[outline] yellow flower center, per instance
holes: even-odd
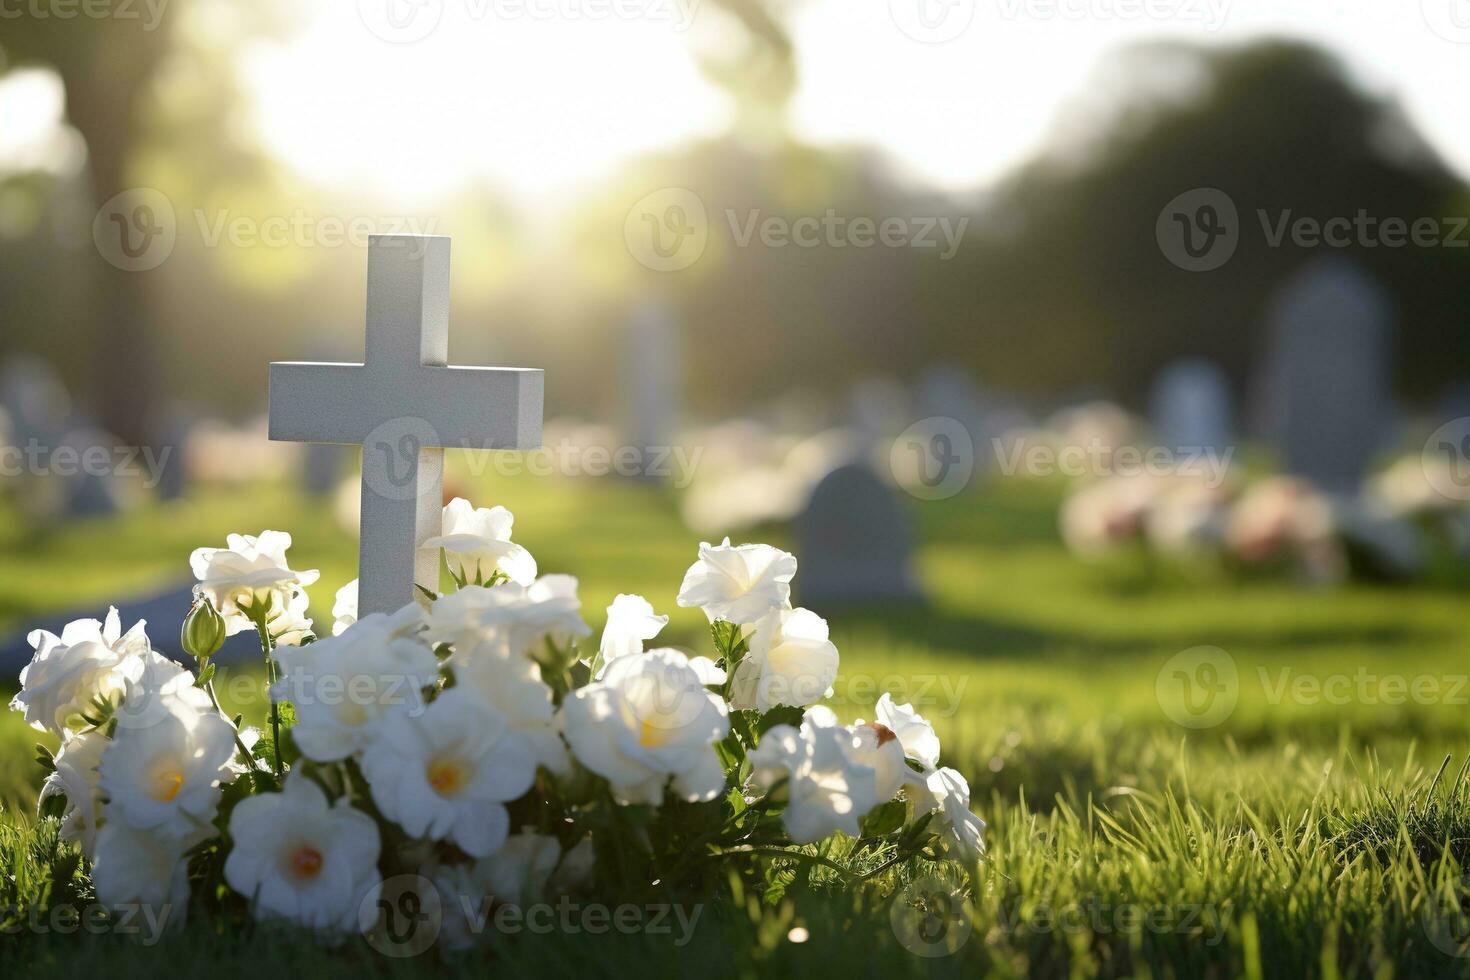
[[[672,733],[671,729],[660,715],[656,715],[641,720],[640,727],[639,742],[642,747],[648,748],[659,747],[666,743]]]
[[[151,794],[154,799],[160,802],[170,802],[176,797],[181,788],[184,781],[184,774],[175,768],[169,767],[155,774]]]
[[[309,846],[302,846],[293,853],[290,860],[291,871],[299,878],[308,879],[315,878],[320,872],[324,863],[324,859],[320,852]]]
[[[456,796],[464,790],[469,781],[469,771],[459,760],[450,760],[437,760],[431,763],[427,772],[427,779],[432,788],[441,796]]]

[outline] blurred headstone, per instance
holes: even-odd
[[[167,406],[157,423],[154,449],[160,470],[155,476],[157,480],[155,491],[159,499],[166,501],[181,499],[187,492],[188,474],[185,462],[188,444],[197,423],[197,415],[183,403],[175,402]]]
[[[47,478],[61,482],[63,489],[64,513],[67,518],[92,518],[109,516],[120,508],[120,476],[118,468],[124,460],[141,471],[141,459],[118,451],[117,441],[112,435],[94,427],[88,426],[69,431],[52,451],[50,459],[51,475]]]
[[[851,425],[865,444],[872,445],[891,438],[904,430],[914,421],[913,410],[908,393],[904,386],[894,379],[885,377],[869,377],[856,383],[849,391],[848,413]]]
[[[985,402],[971,376],[965,370],[953,365],[937,365],[928,369],[919,379],[917,415],[927,418],[933,417],[953,419],[969,432],[977,462],[989,457],[981,449],[988,448],[989,436]]]
[[[874,600],[916,600],[920,594],[910,565],[914,539],[905,511],[893,493],[866,464],[853,463],[837,467],[816,483],[798,524],[799,591],[802,604],[816,607]]]
[[[193,582],[168,588],[157,593],[117,604],[123,629],[127,629],[140,619],[145,621],[151,648],[182,663],[192,663],[180,646],[180,635],[183,619],[193,604]],[[13,684],[18,673],[32,658],[34,651],[27,638],[33,630],[43,629],[59,636],[67,623],[79,619],[105,619],[108,606],[104,604],[65,613],[28,619],[15,633],[0,637],[0,683]],[[259,646],[253,632],[245,631],[228,638],[215,659],[226,664],[251,663],[259,657]]]
[[[1390,348],[1395,316],[1391,297],[1365,270],[1350,260],[1334,257],[1309,264],[1278,291],[1268,311],[1270,338],[1262,388],[1264,429],[1281,452],[1287,470],[1333,492],[1353,492],[1372,459],[1390,433],[1395,412],[1390,389]]]
[[[1151,400],[1152,425],[1156,442],[1174,452],[1203,450],[1222,451],[1233,442],[1233,431],[1231,398],[1227,379],[1223,371],[1212,362],[1200,359],[1189,359],[1171,363],[1155,379]]]
[[[34,438],[44,450],[54,446],[64,433],[71,415],[71,398],[48,362],[30,355],[18,355],[6,361],[0,372],[0,406],[9,416],[14,444],[23,447]]]
[[[310,496],[318,498],[329,496],[337,490],[346,465],[346,456],[351,451],[349,447],[332,444],[311,443],[305,447],[302,464],[303,487]]]
[[[623,361],[624,435],[626,444],[637,449],[642,460],[638,470],[644,479],[663,479],[668,473],[649,471],[661,460],[666,462],[679,420],[681,397],[682,358],[681,336],[672,311],[660,300],[647,300],[633,312],[624,340]]]

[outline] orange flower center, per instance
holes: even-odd
[[[320,852],[309,846],[302,846],[291,856],[291,869],[297,877],[308,879],[315,878],[321,871],[324,861],[323,857]]]
[[[455,796],[464,789],[468,780],[465,767],[456,760],[437,760],[429,766],[427,778],[430,785],[440,796]]]

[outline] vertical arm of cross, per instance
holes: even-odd
[[[394,419],[378,427],[364,442],[362,453],[361,532],[359,575],[359,613],[390,612],[417,597],[402,594],[406,581],[437,592],[439,570],[438,553],[423,550],[423,542],[441,531],[444,452],[423,435],[415,419]],[[385,387],[406,382],[420,365],[447,366],[450,242],[447,237],[373,236],[369,245],[365,374],[370,383],[379,378]]]

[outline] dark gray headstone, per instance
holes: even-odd
[[[323,497],[335,491],[340,483],[345,469],[347,456],[351,451],[348,447],[332,444],[311,443],[307,445],[303,454],[303,486],[307,493],[314,497]]]
[[[146,631],[153,649],[182,663],[190,664],[193,660],[183,653],[179,640],[183,620],[193,603],[193,582],[151,595],[117,604],[123,629],[127,629],[140,619],[147,621]],[[31,660],[34,652],[26,638],[35,629],[44,629],[59,636],[67,623],[79,619],[106,619],[107,604],[29,619],[12,634],[0,637],[0,683],[12,686],[20,670]],[[226,664],[245,663],[260,657],[258,642],[253,632],[245,631],[228,639],[216,659]]]
[[[969,432],[977,463],[988,458],[989,454],[982,450],[989,447],[990,431],[987,408],[979,390],[970,374],[956,365],[936,365],[928,369],[919,380],[917,395],[917,415],[927,418],[953,419]]]
[[[1390,295],[1357,264],[1335,256],[1310,264],[1278,291],[1269,310],[1270,341],[1261,392],[1264,402],[1263,424],[1289,472],[1307,478],[1329,491],[1352,492],[1392,430],[1395,411],[1390,390],[1390,349],[1395,315]]]
[[[1175,452],[1198,450],[1222,451],[1233,442],[1233,415],[1228,381],[1223,371],[1212,362],[1200,359],[1189,359],[1171,363],[1156,377],[1151,400],[1151,422],[1157,444]]]
[[[798,552],[800,573],[797,579],[800,602],[813,607],[876,600],[916,600],[921,596],[911,568],[913,537],[906,513],[891,489],[865,464],[855,463],[835,468],[816,484],[798,524]]]

